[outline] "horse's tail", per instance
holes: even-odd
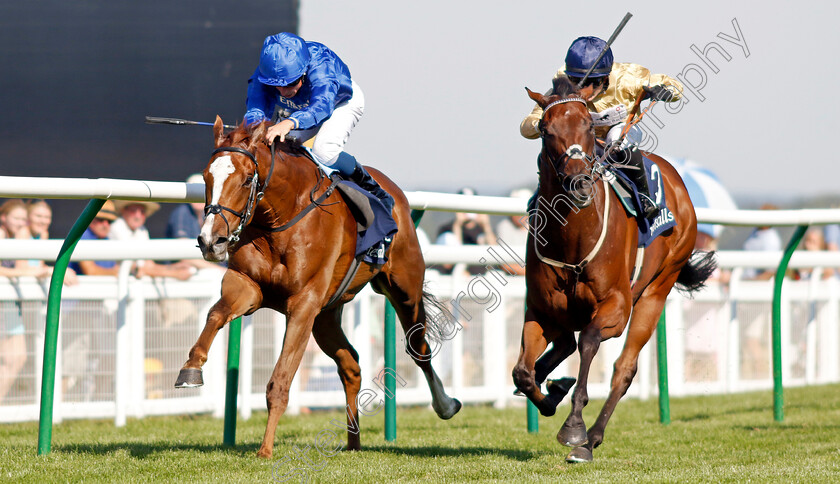
[[[461,329],[456,317],[447,306],[428,291],[424,290],[422,295],[426,316],[426,331],[432,333],[439,341],[450,340]]]
[[[683,267],[680,272],[676,283],[679,291],[689,295],[705,287],[707,280],[717,268],[717,263],[714,251],[705,251],[695,250],[692,254],[688,261]]]

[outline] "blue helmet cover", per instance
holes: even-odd
[[[567,76],[578,77],[582,77],[593,64],[600,54],[606,45],[605,41],[599,38],[591,36],[580,37],[573,42],[569,48],[565,60],[565,72]],[[606,52],[588,76],[594,78],[608,76],[611,70],[614,58],[611,50],[609,47]]]
[[[306,73],[310,60],[310,54],[306,42],[298,36],[290,33],[283,32],[266,38],[263,45],[260,58],[258,79],[261,83],[272,86],[286,86],[292,83]]]

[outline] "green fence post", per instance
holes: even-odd
[[[225,414],[223,440],[223,445],[228,446],[235,446],[237,408],[238,383],[240,360],[241,322],[241,316],[229,322],[229,332],[227,362],[226,394],[225,403]]]
[[[396,371],[396,316],[395,311],[390,302],[386,301],[385,305],[384,338],[384,364],[385,368]],[[385,425],[384,432],[386,441],[396,441],[396,376],[391,372],[385,372]],[[423,210],[411,210],[411,216],[415,229],[419,224],[424,212]]]
[[[528,398],[527,403],[527,409],[526,413],[527,423],[527,427],[528,433],[538,433],[539,429],[538,415],[539,417],[538,411],[535,405]]]
[[[782,378],[781,343],[781,294],[784,277],[790,260],[795,250],[808,228],[808,225],[802,225],[797,227],[786,248],[775,275],[772,314],[772,335],[773,357],[774,401],[774,419],[779,422],[784,421],[784,403]]]
[[[660,422],[665,425],[670,424],[670,408],[668,378],[666,320],[665,308],[667,307],[667,302],[663,308],[656,331],[657,335],[657,364],[659,392],[659,402]]]
[[[396,441],[396,379],[394,374],[396,367],[396,353],[395,349],[396,341],[396,316],[395,311],[390,302],[386,301],[385,308],[384,349],[385,385],[385,425],[384,432],[386,441]]]
[[[58,331],[62,290],[64,278],[72,253],[80,238],[96,215],[105,203],[105,199],[92,199],[72,227],[61,248],[54,267],[50,282],[48,297],[44,339],[44,347],[40,409],[38,446],[37,455],[47,455],[51,450],[51,442],[53,411],[55,378]]]
[[[532,403],[530,399],[526,397],[526,415],[527,429],[528,433],[532,433],[536,434],[539,430],[539,421],[538,419],[539,415],[538,410],[534,404]],[[525,311],[527,314],[527,303],[525,307]]]

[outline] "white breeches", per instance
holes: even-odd
[[[364,112],[364,95],[360,87],[353,80],[352,84],[353,94],[350,99],[336,106],[331,116],[320,125],[306,130],[293,130],[291,134],[304,142],[315,136],[312,152],[320,163],[331,167],[337,160],[349,138],[350,134]]]
[[[632,146],[637,147],[642,142],[643,136],[643,131],[638,126],[634,125],[629,130],[619,148],[622,149]],[[608,132],[605,138],[605,141],[608,146],[618,140],[626,123],[621,123],[612,127]]]

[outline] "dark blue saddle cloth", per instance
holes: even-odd
[[[355,256],[358,257],[363,254],[363,261],[372,264],[380,265],[387,262],[387,252],[393,236],[397,231],[398,227],[391,214],[377,198],[367,191],[362,189],[353,181],[341,180],[337,188],[352,212],[357,223],[357,238]]]
[[[651,244],[656,237],[676,225],[675,219],[667,204],[661,172],[656,164],[647,157],[642,157],[650,191],[647,195],[660,209],[656,217],[649,219],[645,218],[641,205],[638,188],[623,171],[613,166],[609,167],[610,172],[615,175],[620,188],[614,182],[612,186],[621,199],[627,211],[636,218],[639,231],[638,247],[646,247]]]

